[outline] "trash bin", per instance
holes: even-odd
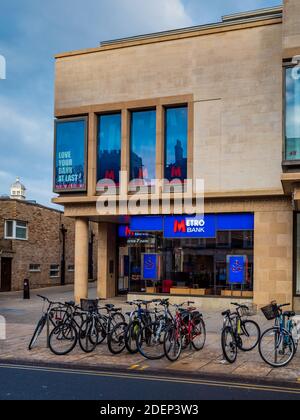
[[[30,300],[30,283],[28,279],[25,279],[24,281],[23,292],[23,296],[24,300]]]

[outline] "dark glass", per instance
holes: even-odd
[[[130,180],[136,180],[137,185],[147,186],[151,185],[151,181],[156,178],[156,110],[148,110],[146,111],[137,111],[131,113],[131,141],[130,164]]]
[[[121,169],[121,113],[115,113],[117,114],[103,115],[99,116],[98,123],[98,134],[97,179],[98,182],[102,181],[105,179],[109,179],[115,182],[116,186],[119,186],[120,179],[119,178],[119,173]]]
[[[62,190],[86,190],[85,168],[86,132],[86,119],[71,121],[56,121],[56,136],[55,165],[55,190],[59,191]]]
[[[286,71],[286,136],[286,160],[300,160],[300,95],[300,79],[294,78],[293,75],[293,69],[289,67]]]
[[[186,106],[182,107],[174,108],[166,108],[165,113],[165,179],[171,181],[177,179],[183,182],[183,181],[187,179],[187,162],[188,140],[188,110]]]

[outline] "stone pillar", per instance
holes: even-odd
[[[84,299],[88,298],[88,252],[89,230],[89,224],[87,219],[77,218],[75,224],[75,286],[74,291],[75,299],[76,303],[80,303],[80,299]]]
[[[116,225],[109,223],[99,223],[98,246],[98,271],[97,294],[98,298],[107,299],[112,298],[116,296],[117,265],[117,250]]]

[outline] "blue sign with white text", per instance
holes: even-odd
[[[228,283],[232,285],[237,284],[242,285],[246,283],[247,269],[247,257],[245,256],[229,256],[227,257],[228,269]]]
[[[158,255],[156,254],[144,254],[143,257],[143,278],[144,280],[148,280],[157,281],[158,279]]]
[[[206,215],[202,217],[176,216],[166,217],[164,223],[164,237],[169,239],[176,238],[216,238],[216,215]]]

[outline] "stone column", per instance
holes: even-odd
[[[117,253],[116,229],[116,225],[109,223],[99,223],[98,246],[98,271],[97,294],[98,298],[107,299],[112,298],[116,296],[117,263],[116,257]]]
[[[89,232],[89,228],[88,219],[77,218],[75,224],[75,286],[74,291],[75,299],[76,303],[80,303],[80,299],[84,299],[88,298],[88,250]]]

